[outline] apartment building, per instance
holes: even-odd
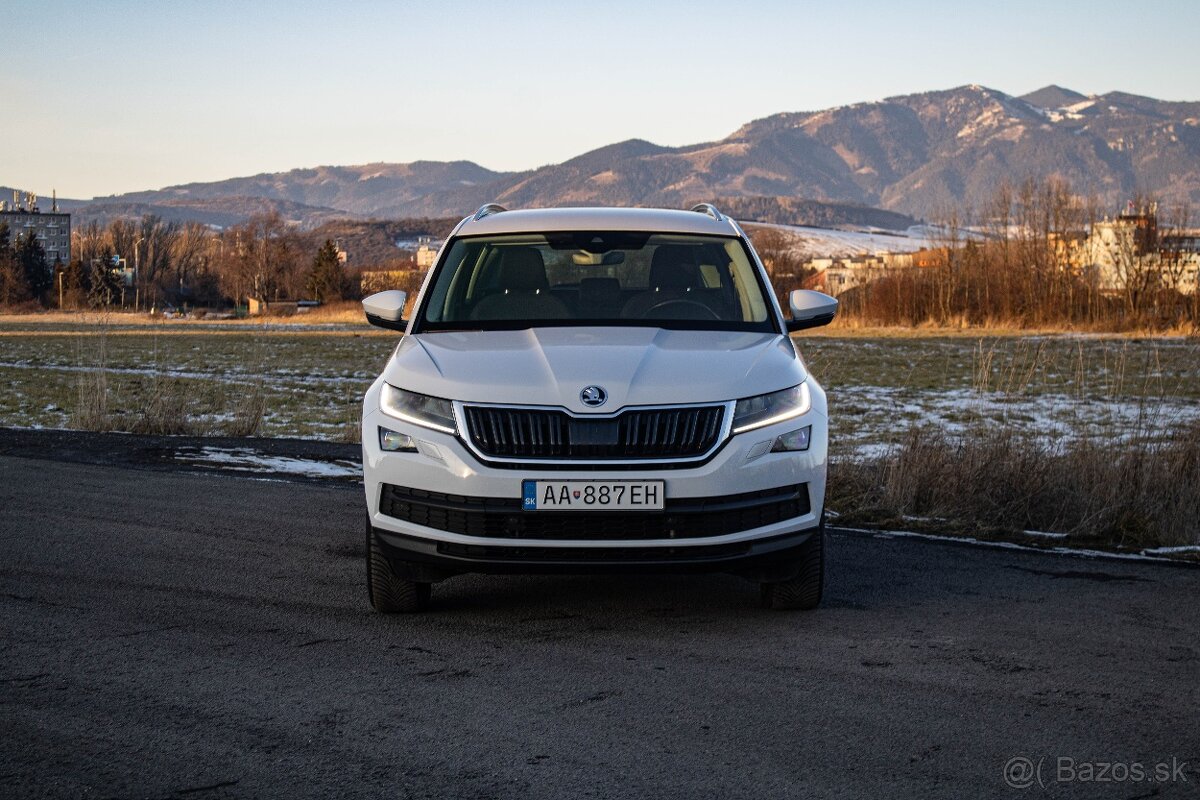
[[[52,201],[51,211],[44,212],[39,208],[36,195],[13,192],[13,202],[0,201],[0,225],[7,225],[12,243],[31,235],[41,243],[46,255],[47,263],[52,266],[60,261],[64,265],[70,262],[71,230],[71,214],[57,212],[57,203]]]

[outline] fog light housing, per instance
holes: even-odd
[[[810,445],[812,425],[809,425],[782,435],[776,438],[770,452],[788,452],[807,451]]]
[[[380,448],[384,451],[391,452],[417,452],[416,444],[411,436],[388,429],[380,426],[378,429]]]

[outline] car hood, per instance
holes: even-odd
[[[383,373],[387,382],[404,389],[442,398],[479,402],[561,406],[578,413],[608,413],[626,406],[724,401],[766,393],[795,385],[806,378],[805,370],[789,339],[776,333],[668,330],[645,327],[617,328],[557,327],[508,331],[424,333],[403,338]],[[593,385],[603,387],[609,398],[600,408],[585,407],[580,398],[582,388]]]

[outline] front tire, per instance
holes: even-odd
[[[431,584],[404,579],[396,575],[390,563],[384,554],[368,518],[366,526],[366,557],[368,597],[373,608],[378,612],[387,614],[398,613],[413,613],[427,610],[431,595]]]
[[[764,608],[780,610],[812,610],[819,606],[822,598],[824,579],[824,561],[825,525],[823,517],[818,528],[800,548],[799,561],[799,571],[795,577],[786,581],[761,584],[761,601]]]

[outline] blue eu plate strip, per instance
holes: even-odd
[[[537,510],[536,486],[536,482],[531,480],[527,480],[523,482],[523,510]]]

